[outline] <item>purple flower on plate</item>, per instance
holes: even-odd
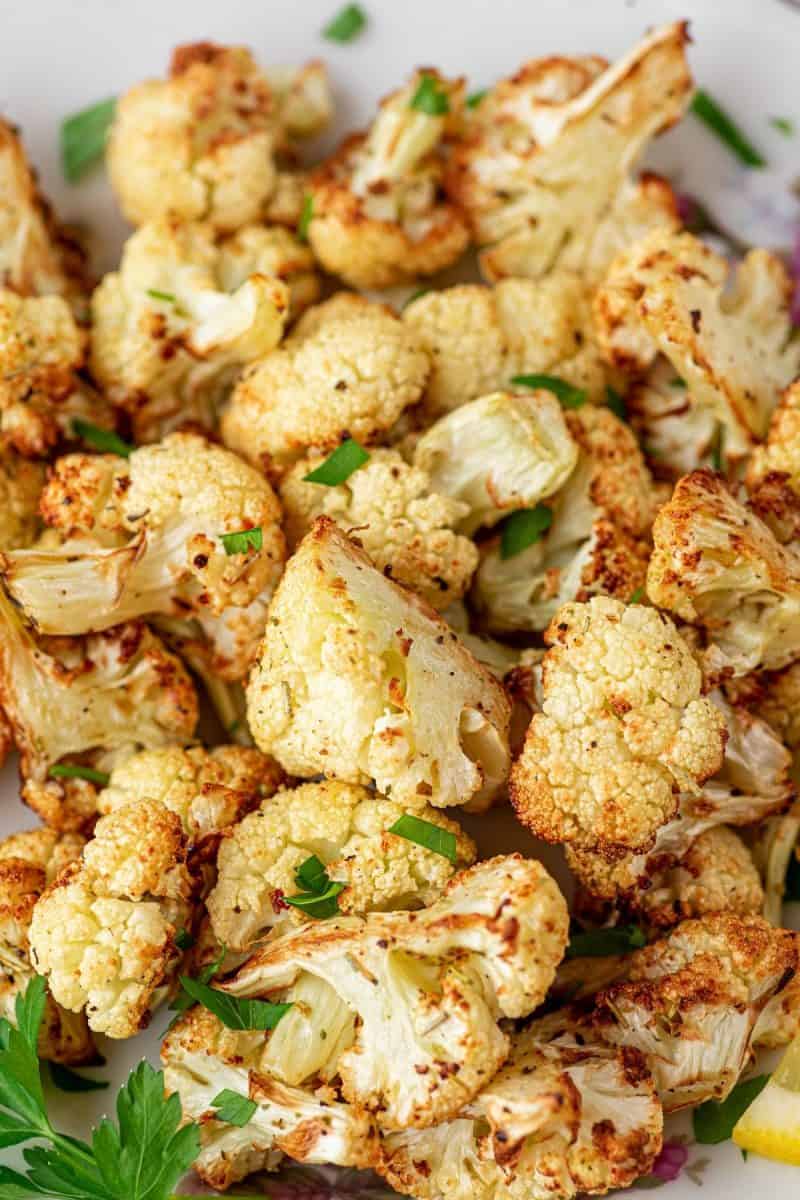
[[[651,1170],[651,1175],[665,1182],[671,1182],[678,1178],[689,1160],[689,1150],[687,1146],[677,1141],[666,1141]]]

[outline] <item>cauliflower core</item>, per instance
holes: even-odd
[[[509,701],[499,683],[460,643],[448,626],[423,602],[385,578],[331,520],[321,516],[289,562],[272,602],[260,656],[248,682],[248,722],[257,744],[291,773],[309,777],[321,771],[352,784],[374,781],[379,791],[399,804],[412,807],[462,805],[484,808],[504,783],[508,770]]]
[[[699,793],[701,784],[721,767],[726,736],[725,718],[701,694],[701,671],[671,621],[651,608],[597,596],[587,603],[562,606],[544,636],[549,648],[543,663],[543,710],[533,716],[522,753],[511,772],[511,798],[520,820],[539,836],[616,857],[623,850],[644,850],[653,844],[658,829],[676,813],[680,792]]]
[[[373,794],[363,787],[329,780],[279,792],[234,826],[221,844],[217,860],[218,880],[206,902],[215,936],[232,951],[244,951],[277,926],[304,919],[300,911],[282,900],[302,890],[295,878],[297,869],[313,854],[324,863],[329,878],[347,885],[337,900],[343,914],[422,907],[438,899],[455,870],[475,861],[475,845],[456,823],[428,806],[414,815],[457,836],[457,863],[389,831],[405,811],[401,805]]]

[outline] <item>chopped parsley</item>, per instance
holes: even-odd
[[[367,18],[363,9],[357,4],[348,4],[342,8],[323,30],[321,35],[328,40],[342,44],[347,43],[355,39],[363,31],[367,24]]]
[[[358,442],[351,438],[343,442],[315,469],[303,477],[303,481],[331,487],[337,486],[345,482],[355,471],[369,460],[369,454]]]
[[[738,127],[733,120],[710,94],[702,89],[697,89],[689,108],[732,152],[747,167],[766,167],[766,161]]]
[[[250,529],[219,535],[227,556],[248,553],[250,549],[257,552],[261,550],[263,545],[263,535],[261,527],[255,527]]]
[[[582,406],[586,403],[587,397],[586,391],[577,387],[558,377],[546,374],[523,374],[512,377],[511,384],[537,390],[541,389],[550,391],[554,394],[565,409],[574,409]]]
[[[457,839],[455,833],[410,814],[404,814],[387,831],[393,833],[447,859],[454,864],[457,860]]]
[[[538,504],[535,508],[519,510],[513,513],[504,521],[501,532],[500,555],[504,561],[517,555],[538,541],[551,526],[553,517],[552,509],[543,504]]]
[[[116,100],[112,98],[100,102],[66,118],[60,127],[60,144],[63,173],[68,182],[75,183],[103,156],[109,130],[115,116]]]
[[[440,85],[436,77],[432,75],[423,75],[410,102],[410,108],[430,116],[441,116],[450,113],[450,103],[448,93]]]

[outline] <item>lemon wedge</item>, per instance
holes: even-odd
[[[741,1148],[759,1155],[782,1162],[800,1166],[800,1034],[789,1046],[783,1058],[767,1084],[739,1120],[733,1130],[733,1140]]]

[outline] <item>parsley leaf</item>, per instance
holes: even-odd
[[[607,406],[621,421],[627,421],[627,407],[623,396],[617,390],[610,386],[606,387],[606,400]]]
[[[720,423],[718,423],[710,450],[710,456],[713,469],[718,472],[724,472],[726,469],[726,462],[724,452],[724,443],[725,427]]]
[[[123,441],[117,434],[112,431],[100,428],[79,418],[73,418],[72,425],[74,435],[84,441],[93,448],[104,453],[113,453],[126,458],[130,456],[134,447]]]
[[[469,95],[466,100],[466,106],[470,109],[474,109],[478,107],[488,93],[488,89],[481,89]]]
[[[702,89],[697,89],[690,106],[690,111],[702,121],[733,153],[747,167],[766,167],[766,161],[736,125],[732,119],[711,95]]]
[[[86,780],[104,787],[109,783],[110,774],[88,767],[75,764],[56,764],[49,769],[48,775],[53,778],[76,778]]]
[[[303,890],[292,896],[284,895],[285,902],[317,919],[323,919],[333,916],[339,911],[338,896],[344,889],[346,884],[330,880],[324,865],[318,857],[312,855],[297,868],[295,875],[297,886]]]
[[[344,44],[353,40],[363,31],[367,23],[367,18],[363,9],[357,4],[349,4],[342,8],[323,30],[323,36],[328,40]]]
[[[311,221],[313,217],[313,196],[310,194],[305,194],[304,196],[296,233],[299,240],[304,243],[308,243],[308,232]]]
[[[89,168],[103,156],[108,132],[115,116],[116,100],[111,98],[89,107],[65,119],[62,123],[60,131],[60,144],[63,173],[70,183],[77,182]]]
[[[511,384],[532,389],[541,389],[550,391],[556,396],[564,409],[571,409],[581,407],[586,403],[587,395],[585,390],[577,388],[561,378],[545,374],[524,374],[512,377]]]
[[[183,989],[191,999],[214,1013],[225,1026],[234,1030],[273,1030],[291,1007],[292,1003],[275,1003],[246,998],[237,998],[201,982],[182,975],[179,979]]]
[[[627,604],[636,604],[640,603],[644,595],[644,587],[642,586],[636,588],[629,598]]]
[[[684,379],[676,375],[669,383],[670,388],[675,389],[684,389],[687,387],[686,382]]]
[[[730,1139],[734,1127],[739,1119],[767,1084],[770,1075],[764,1074],[737,1084],[724,1101],[718,1102],[711,1100],[705,1102],[695,1109],[692,1115],[693,1130],[695,1139],[699,1144],[716,1144]]]
[[[639,926],[629,925],[611,928],[583,931],[573,933],[566,950],[566,958],[583,957],[602,957],[624,953],[631,949],[646,945],[646,938]]]
[[[500,557],[504,561],[515,556],[540,540],[543,535],[551,526],[553,517],[552,509],[543,504],[538,504],[534,509],[520,509],[513,513],[504,521],[501,532]]]
[[[795,124],[791,119],[787,118],[774,116],[769,118],[769,124],[777,131],[787,137],[794,137],[795,129]]]
[[[169,1026],[168,1031],[172,1029],[182,1013],[192,1006],[194,1002],[192,997],[182,988],[170,1002],[169,1010],[176,1014]],[[227,954],[227,947],[223,944],[216,959],[209,963],[201,969],[197,977],[197,981],[203,984],[208,984],[213,977],[218,973]]]
[[[404,814],[390,827],[388,831],[444,857],[452,863],[457,862],[457,838],[453,832],[409,814]]]
[[[341,443],[318,467],[303,477],[303,481],[332,487],[337,486],[344,482],[360,467],[369,460],[369,454],[358,442],[351,438]]]
[[[296,869],[295,878],[298,885],[308,891],[321,894],[325,891],[329,883],[326,869],[324,865],[316,855],[312,855],[307,859]]]
[[[108,1081],[98,1080],[83,1076],[56,1062],[50,1062],[48,1066],[51,1079],[54,1085],[61,1091],[72,1093],[88,1092],[107,1089],[109,1085]]]
[[[233,1126],[242,1127],[248,1123],[257,1108],[256,1102],[230,1089],[224,1088],[211,1102],[212,1107],[217,1109],[217,1119]]]
[[[181,927],[177,932],[174,939],[176,947],[182,951],[190,949],[194,945],[194,940],[185,927]]]
[[[435,76],[429,75],[423,75],[410,102],[410,108],[430,116],[441,116],[450,113],[450,103],[448,93],[441,87]]]
[[[227,555],[246,554],[251,548],[257,552],[261,550],[263,545],[263,536],[261,527],[255,527],[250,529],[220,535],[220,539]]]
[[[173,304],[176,304],[176,297],[174,294],[158,290],[158,289],[151,288],[146,290],[146,295],[153,299]]]

